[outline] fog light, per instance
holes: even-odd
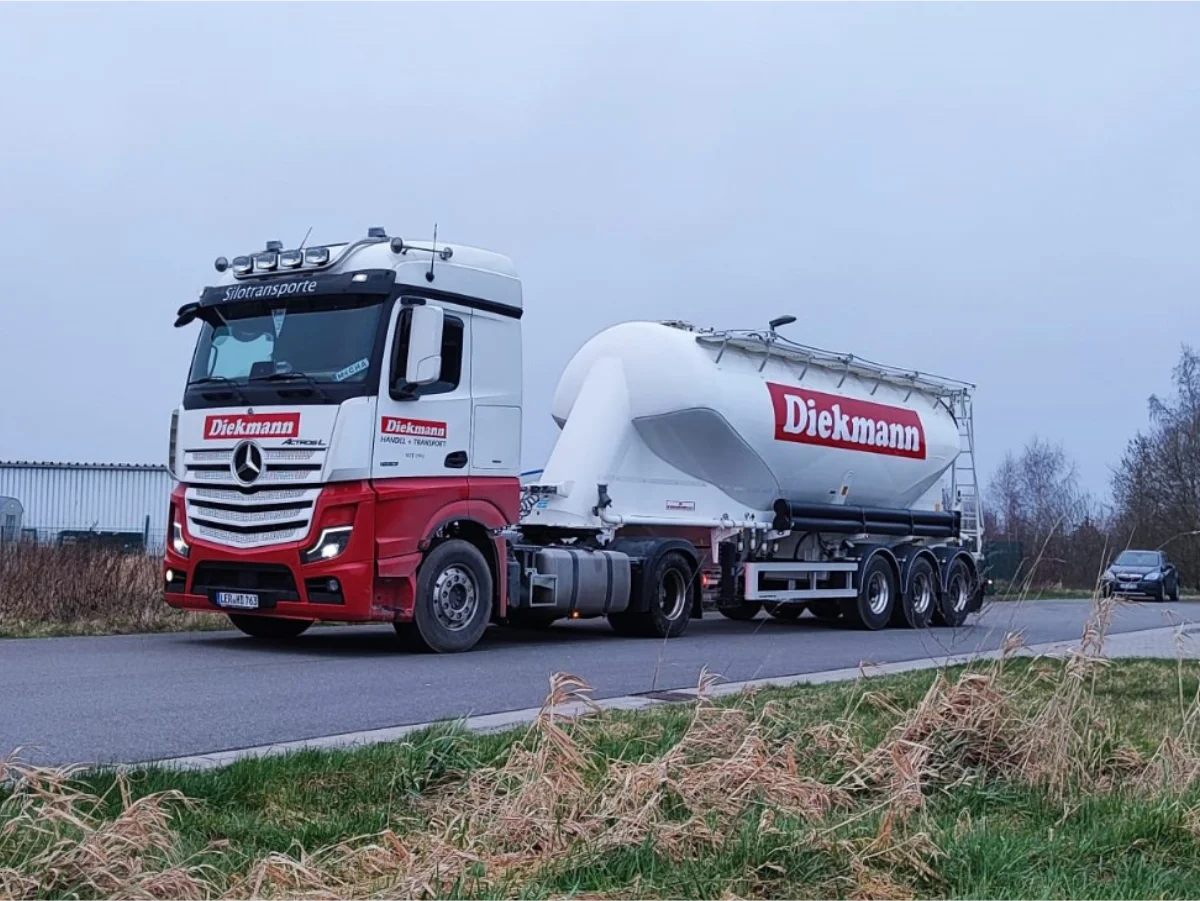
[[[175,575],[174,571],[171,569],[167,569],[165,573],[165,579],[168,584],[174,581]]]
[[[340,592],[341,588],[339,580],[335,579],[329,579],[326,585],[327,591],[332,594]]]

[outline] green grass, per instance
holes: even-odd
[[[586,851],[550,857],[541,868],[511,876],[478,867],[439,887],[439,894],[463,897],[599,897],[892,897],[1081,898],[1196,897],[1200,892],[1200,843],[1192,810],[1200,808],[1200,789],[1137,792],[1120,784],[1074,783],[1061,796],[1040,785],[981,767],[953,783],[927,785],[924,808],[894,822],[894,838],[878,853],[872,850],[887,830],[888,805],[869,792],[820,820],[785,811],[764,828],[765,803],[750,806],[714,846],[697,853],[665,852],[652,838],[589,855]],[[237,880],[269,853],[298,854],[391,829],[406,841],[430,829],[432,804],[452,794],[467,774],[504,763],[525,732],[480,735],[444,725],[393,743],[354,751],[310,752],[243,762],[208,772],[140,771],[127,776],[133,799],[175,789],[197,803],[172,807],[173,859],[205,862],[218,889],[245,895]],[[886,741],[899,716],[917,706],[938,674],[926,671],[850,683],[777,689],[719,702],[744,708],[749,723],[769,709],[759,726],[765,740],[781,747],[804,737],[794,751],[801,774],[829,785],[846,775],[846,761],[812,743],[812,728],[844,721],[857,742],[868,749]],[[1085,678],[1091,716],[1112,745],[1151,755],[1169,731],[1180,729],[1200,683],[1198,664],[1144,660],[1108,664]],[[567,729],[601,766],[585,765],[580,772],[592,783],[623,762],[648,763],[673,747],[687,733],[694,708],[680,704],[642,712],[613,712]],[[1064,682],[1061,663],[1019,659],[1008,662],[1003,685],[1021,686],[1018,704],[1044,705]],[[99,813],[115,818],[124,807],[114,773],[90,773],[78,783],[105,796]],[[0,813],[0,896],[4,867],[21,863],[7,854]]]

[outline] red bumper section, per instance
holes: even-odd
[[[326,485],[317,502],[309,535],[303,541],[245,550],[207,543],[189,534],[184,513],[184,485],[177,486],[172,495],[172,523],[179,523],[188,546],[187,557],[177,551],[169,533],[164,564],[165,600],[170,606],[186,610],[216,612],[238,612],[217,605],[217,591],[256,594],[261,606],[250,612],[286,618],[339,621],[406,621],[412,618],[416,571],[421,559],[420,551],[387,559],[387,579],[376,574],[376,494],[368,481]],[[348,525],[353,527],[347,547],[332,559],[304,563],[303,554],[312,549],[325,529]]]

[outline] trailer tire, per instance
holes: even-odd
[[[785,621],[793,621],[799,618],[803,614],[805,607],[803,604],[790,603],[792,604],[777,603],[773,604],[766,604],[765,608],[769,616],[775,619]]]
[[[491,619],[493,586],[491,572],[484,556],[475,546],[462,539],[450,539],[437,545],[427,553],[418,571],[413,624],[414,628],[407,630],[407,636],[417,649],[441,653],[455,653],[470,650],[481,638]]]
[[[969,612],[969,606],[975,590],[974,576],[970,568],[960,555],[949,562],[946,573],[944,590],[939,593],[938,602],[934,609],[934,622],[939,625],[953,627],[961,626],[965,622]]]
[[[762,603],[755,601],[743,601],[735,605],[727,606],[718,606],[717,609],[720,614],[728,619],[736,621],[748,621],[754,619],[763,608]]]
[[[859,591],[856,596],[842,599],[841,608],[844,620],[853,628],[875,631],[885,628],[891,619],[894,607],[897,603],[899,593],[896,575],[889,561],[881,553],[871,557],[862,573]]]
[[[252,637],[265,640],[286,640],[295,638],[302,634],[312,625],[314,621],[257,615],[227,614],[230,621],[238,630]]]
[[[646,609],[609,614],[608,618],[612,627],[618,634],[665,638],[676,637],[683,634],[687,627],[693,602],[696,573],[693,564],[686,555],[678,551],[670,551],[653,561],[648,571],[644,574],[638,594],[644,599]],[[630,599],[630,606],[634,605],[635,597]]]
[[[808,607],[816,618],[826,622],[833,622],[837,620],[841,617],[841,608],[838,601],[830,599],[824,599],[811,602]]]
[[[900,602],[895,605],[891,625],[917,629],[930,626],[938,599],[937,573],[926,557],[920,557],[913,561],[908,573],[908,587],[902,594]]]

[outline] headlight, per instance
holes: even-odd
[[[1102,579],[1106,581],[1111,581],[1115,579],[1115,576],[1111,568],[1105,570],[1102,575]]]
[[[1149,573],[1144,576],[1145,581],[1151,581],[1151,582],[1160,580],[1162,577],[1162,573],[1157,571]]]
[[[171,542],[173,551],[184,558],[188,557],[190,553],[190,548],[184,537],[181,523],[177,521],[173,521],[172,526],[172,538]]]
[[[352,530],[351,525],[324,529],[316,543],[313,547],[302,553],[302,559],[304,563],[310,563],[319,562],[331,559],[341,554],[347,547],[350,539]]]

